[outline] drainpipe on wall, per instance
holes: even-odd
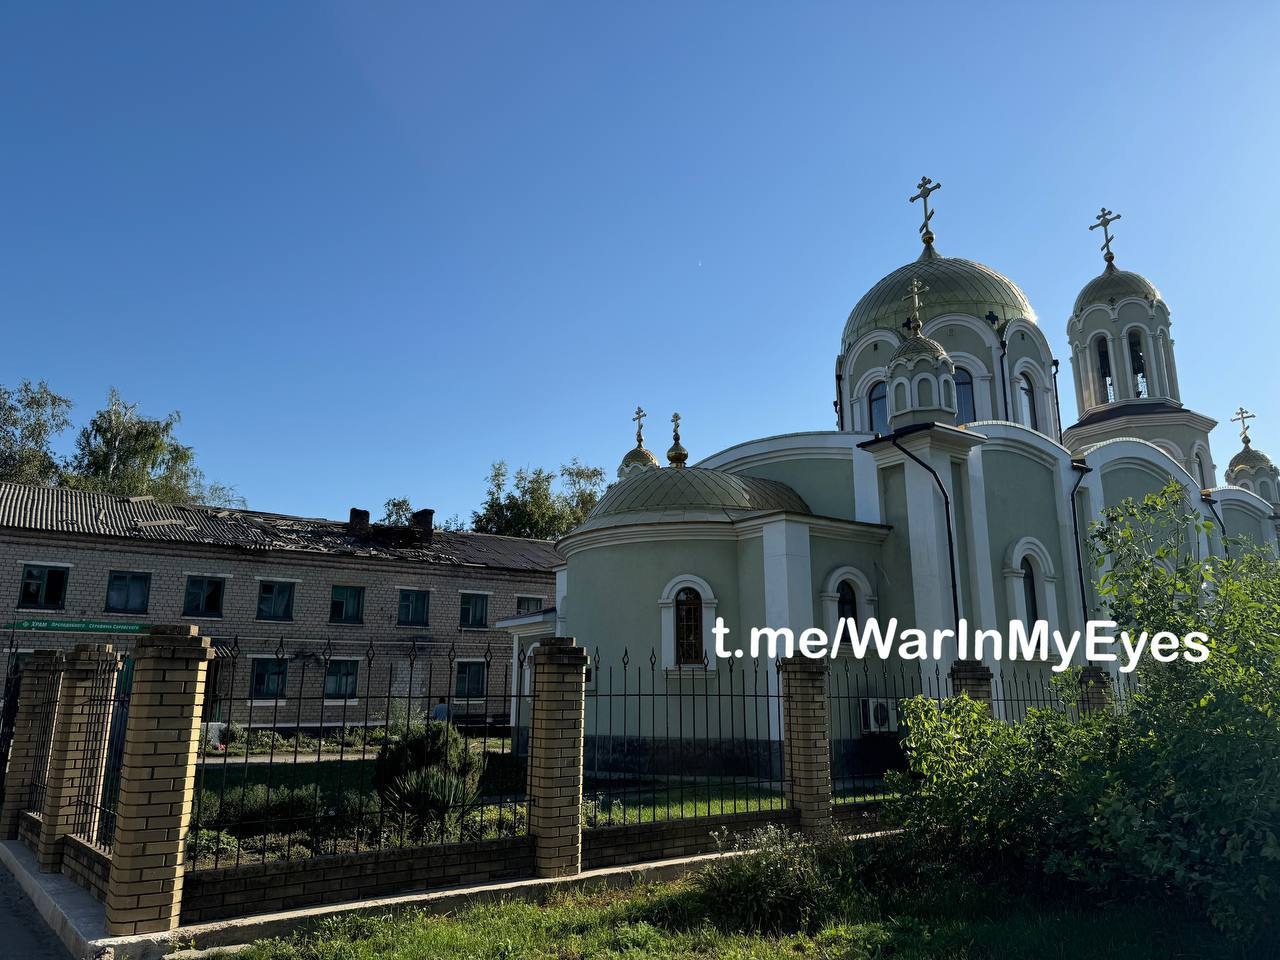
[[[1058,433],[1058,442],[1062,444],[1063,433],[1062,426],[1058,378],[1060,362],[1056,357],[1052,362],[1053,372],[1053,384]]]
[[[1089,619],[1089,612],[1087,594],[1085,584],[1083,557],[1079,525],[1079,518],[1077,504],[1077,493],[1086,475],[1093,470],[1080,460],[1072,460],[1071,465],[1079,474],[1070,494],[1073,535],[1076,557],[1080,598],[1083,617],[1083,622],[1087,623]]]
[[[947,531],[947,536],[951,582],[951,598],[956,636],[959,637],[959,626],[960,616],[958,594],[958,579],[953,528],[951,499],[940,477],[934,468],[910,451],[901,446],[896,437],[889,437],[893,446],[927,471],[931,476],[943,499]]]
[[[1002,389],[1005,417],[1006,421],[1012,422],[1009,398],[1009,386],[1006,360],[1008,341],[1002,336],[1000,342],[1001,351],[1000,358]]]
[[[1208,505],[1218,523],[1220,532],[1220,538],[1225,558],[1230,559],[1229,547],[1227,541],[1227,534],[1223,520],[1217,508],[1217,501],[1205,492],[1201,491],[1201,500]]]

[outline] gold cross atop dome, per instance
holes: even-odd
[[[643,421],[647,415],[640,406],[637,406],[635,413],[632,419],[636,424],[636,436],[637,448],[643,448]]]
[[[934,212],[929,209],[929,196],[935,191],[941,188],[941,183],[936,183],[926,176],[922,176],[917,188],[918,192],[909,198],[909,202],[922,201],[923,205],[924,217],[919,231],[926,246],[931,246],[934,236],[930,227],[930,222]]]
[[[1097,222],[1089,227],[1091,231],[1100,227],[1104,230],[1104,242],[1100,248],[1104,253],[1104,260],[1109,266],[1113,264],[1114,258],[1110,245],[1113,238],[1109,232],[1110,224],[1121,219],[1121,215],[1114,213],[1103,206],[1095,218]]]
[[[926,293],[929,288],[921,283],[918,277],[913,277],[908,286],[908,294],[901,299],[905,301],[910,300],[912,305],[910,315],[906,324],[917,336],[922,328],[922,322],[920,318],[922,299],[922,294]]]
[[[672,415],[671,420],[673,427],[673,443],[667,453],[669,465],[676,468],[684,468],[689,455],[680,442],[680,436],[679,429],[681,418],[678,412]]]
[[[1256,415],[1251,413],[1241,406],[1237,411],[1235,416],[1231,418],[1231,422],[1236,422],[1240,423],[1240,434],[1242,442],[1246,445],[1250,445],[1251,441],[1248,435],[1249,427],[1248,421],[1252,419],[1256,419]]]

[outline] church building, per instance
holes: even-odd
[[[1168,305],[1152,280],[1114,264],[1111,225],[1120,218],[1104,208],[1091,228],[1102,231],[1105,269],[1084,284],[1065,318],[1071,355],[1062,374],[1030,301],[1014,281],[981,262],[945,255],[935,245],[930,197],[942,185],[923,178],[914,197],[923,207],[920,255],[875,282],[853,307],[836,345],[834,371],[836,429],[748,439],[689,464],[677,417],[666,465],[645,448],[638,409],[636,444],[622,459],[617,479],[584,523],[560,541],[555,609],[504,624],[526,648],[541,635],[573,636],[605,665],[623,655],[655,657],[659,684],[693,695],[730,662],[716,656],[711,628],[719,616],[731,630],[728,646],[741,649],[755,626],[834,629],[838,617],[897,619],[903,627],[954,630],[962,617],[973,627],[1005,629],[1010,620],[1036,621],[1070,634],[1100,616],[1087,540],[1090,525],[1108,507],[1162,488],[1173,477],[1213,529],[1199,538],[1199,550],[1222,553],[1225,538],[1245,538],[1275,550],[1280,519],[1280,473],[1248,439],[1246,410],[1238,413],[1244,443],[1220,481],[1208,434],[1217,421],[1183,403]],[[987,670],[996,684],[1050,668],[988,657],[982,664],[958,662],[954,645],[941,657],[941,675]],[[1066,426],[1059,419],[1059,390],[1074,389],[1080,419]]]

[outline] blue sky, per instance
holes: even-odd
[[[552,467],[575,456],[612,471],[630,444],[634,406],[651,411],[650,448],[665,451],[669,412],[679,409],[693,459],[753,436],[832,427],[833,362],[846,315],[866,287],[917,253],[918,211],[905,202],[923,172],[944,183],[934,223],[941,252],[986,262],[1022,285],[1066,370],[1065,322],[1077,290],[1103,266],[1091,220],[1102,203],[1118,211],[1116,264],[1151,276],[1171,306],[1184,403],[1223,421],[1212,437],[1220,471],[1239,446],[1229,415],[1240,403],[1256,411],[1255,444],[1280,457],[1279,314],[1270,286],[1279,254],[1278,5],[1237,3],[975,4],[270,3],[7,4],[0,14],[0,303],[6,327],[0,382],[45,377],[88,417],[112,384],[155,415],[176,409],[209,477],[234,484],[254,508],[332,517],[403,494],[445,516],[477,506],[491,460]],[[1075,418],[1069,375],[1063,378],[1064,418]]]

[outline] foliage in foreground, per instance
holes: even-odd
[[[311,933],[283,940],[264,941],[235,956],[239,960],[449,960],[583,960],[587,958],[688,958],[709,956],[756,960],[809,957],[821,960],[1010,960],[1089,957],[1093,960],[1163,960],[1175,956],[1225,960],[1243,955],[1202,923],[1138,904],[1050,903],[995,885],[970,885],[936,869],[915,869],[896,845],[862,846],[826,838],[810,842],[775,830],[743,840],[742,845],[764,844],[760,851],[724,859],[706,873],[678,883],[562,895],[544,904],[505,902],[472,906],[451,917],[412,913],[398,916],[338,918]],[[777,922],[772,933],[753,929],[760,917],[733,906],[738,899],[771,898]],[[788,912],[784,904],[808,902],[809,882],[815,883],[822,905],[801,915]]]
[[[1205,663],[1143,661],[1137,690],[1121,708],[1078,717],[1068,688],[1058,711],[1034,711],[1022,724],[1006,724],[966,697],[938,704],[921,699],[906,704],[908,771],[893,785],[900,795],[888,807],[920,856],[933,857],[967,873],[1073,883],[1101,895],[1175,896],[1242,941],[1274,936],[1280,895],[1280,562],[1236,543],[1231,560],[1197,558],[1194,538],[1204,530],[1198,516],[1186,507],[1183,489],[1172,486],[1140,503],[1127,502],[1109,513],[1092,534],[1103,575],[1099,587],[1112,617],[1122,630],[1207,633],[1210,656]]]

